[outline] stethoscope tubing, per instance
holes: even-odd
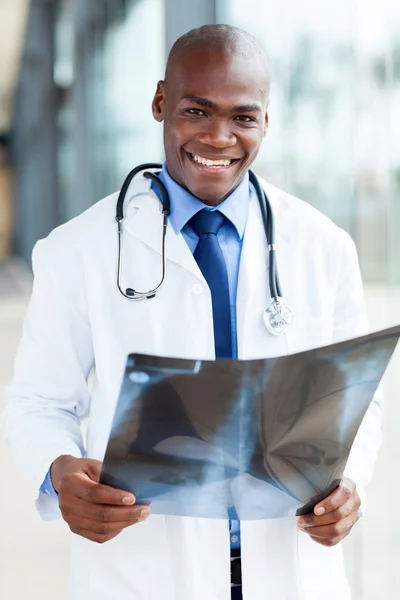
[[[255,189],[259,202],[265,232],[268,246],[269,256],[269,283],[271,298],[276,301],[281,297],[281,290],[276,265],[275,229],[272,209],[266,193],[262,188],[256,175],[251,171],[249,171],[249,178]]]
[[[145,164],[139,165],[130,172],[126,178],[120,191],[116,207],[116,221],[119,222],[123,220],[124,216],[123,211],[125,198],[133,178],[140,172],[149,169],[161,169],[162,165],[158,163],[143,163]],[[170,204],[167,191],[161,180],[157,179],[156,185],[161,184],[160,189],[163,199],[163,210],[170,210]],[[149,175],[153,175],[156,177],[153,173],[145,173],[144,176]]]
[[[170,199],[166,188],[162,181],[153,173],[146,170],[149,169],[161,169],[162,165],[158,163],[146,163],[135,168],[128,174],[120,191],[116,207],[116,220],[118,228],[118,255],[117,278],[117,287],[120,293],[126,298],[130,300],[140,300],[153,298],[164,283],[166,278],[167,262],[165,247],[166,243],[167,219],[170,213]],[[141,292],[132,288],[128,288],[124,291],[121,286],[122,270],[122,222],[124,218],[124,202],[130,185],[133,179],[138,173],[144,171],[144,177],[153,181],[160,191],[162,198],[162,212],[163,216],[162,237],[162,272],[159,284],[153,289],[146,292]]]

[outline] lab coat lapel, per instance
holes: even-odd
[[[159,253],[161,262],[162,244],[162,226],[163,220],[162,207],[158,198],[154,192],[150,189],[150,185],[146,179],[138,178],[138,185],[135,186],[136,189],[130,190],[130,201],[127,194],[127,201],[126,218],[123,224],[124,230],[138,239],[153,251]],[[167,261],[172,261],[190,272],[204,283],[204,278],[185,240],[181,234],[176,234],[170,222],[168,221],[166,237],[166,251]]]
[[[245,310],[249,299],[259,282],[260,276],[264,277],[269,268],[268,259],[268,248],[260,209],[256,194],[253,193],[250,200],[249,209],[242,249],[238,283],[237,303],[240,308]]]
[[[278,356],[287,354],[287,349],[285,336],[273,336],[267,332],[262,320],[264,311],[271,305],[269,282],[269,251],[261,212],[257,196],[254,191],[251,197],[248,216],[242,250],[237,293],[237,323],[239,358],[249,358]],[[275,227],[275,242],[277,249],[277,255],[278,271],[281,279],[282,270],[289,268],[285,259],[288,254],[291,222],[290,213],[287,209],[286,201],[279,197],[275,188],[260,180],[266,191],[273,211]],[[285,234],[281,230],[281,222],[285,219]]]

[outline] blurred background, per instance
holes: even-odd
[[[0,390],[11,379],[14,356],[31,287],[30,256],[34,243],[55,227],[119,188],[128,171],[139,162],[163,160],[161,127],[153,121],[150,108],[157,81],[162,79],[167,53],[175,39],[191,28],[210,22],[237,24],[255,35],[265,46],[271,60],[273,81],[269,132],[256,164],[256,171],[272,183],[316,206],[349,232],[357,244],[364,280],[371,330],[400,322],[400,4],[393,0],[243,0],[0,0]],[[397,352],[385,377],[385,438],[370,491],[368,512],[345,543],[347,569],[356,600],[400,600],[400,517],[397,510],[400,485],[396,476],[400,458],[399,429],[400,358]],[[63,523],[42,524],[34,509],[34,493],[20,477],[5,449],[0,450],[0,462],[3,484],[0,506],[2,533],[0,537],[0,600],[39,599],[64,599],[68,563],[68,535]]]

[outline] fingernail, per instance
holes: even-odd
[[[303,530],[306,530],[308,527],[313,526],[304,518],[300,518],[298,521],[298,527]]]
[[[317,515],[321,515],[325,513],[325,508],[322,506],[315,508],[314,513]]]
[[[146,508],[141,511],[139,519],[141,521],[145,520],[150,514],[150,510],[147,508]]]
[[[132,495],[131,495],[123,498],[122,503],[126,505],[133,505],[135,502],[135,497]]]

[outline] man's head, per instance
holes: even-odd
[[[156,120],[164,122],[164,143],[168,170],[176,181],[207,204],[216,205],[224,199],[237,187],[257,155],[268,125],[269,71],[266,56],[261,46],[251,35],[240,29],[225,25],[206,25],[187,33],[176,41],[169,55],[164,81],[159,81],[153,103],[153,115]],[[230,161],[216,166],[204,165],[205,159],[213,161]]]

